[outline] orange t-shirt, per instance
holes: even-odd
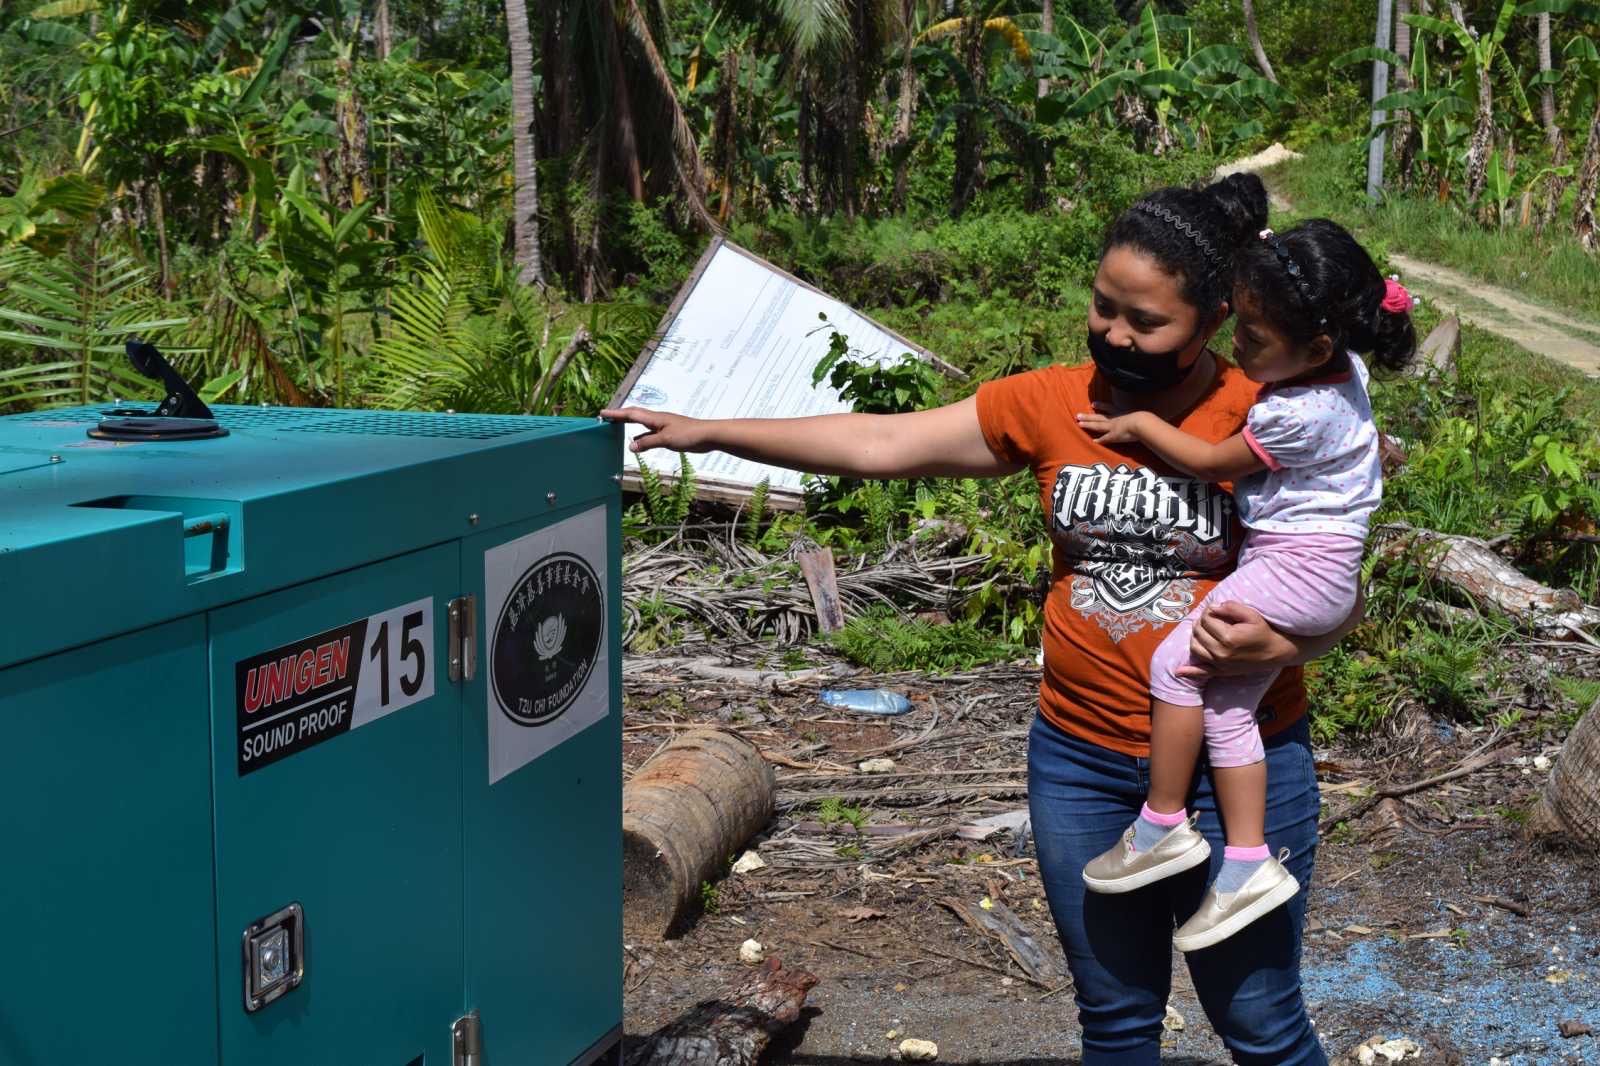
[[[981,385],[977,394],[978,418],[987,443],[997,456],[1029,466],[1037,479],[1053,549],[1052,583],[1044,607],[1044,670],[1041,683],[1041,713],[1063,731],[1113,750],[1140,757],[1149,756],[1151,658],[1164,636],[1233,568],[1243,535],[1229,485],[1208,484],[1181,473],[1142,446],[1101,446],[1078,426],[1074,415],[1091,410],[1091,399],[1108,396],[1090,364],[1025,372]],[[1177,424],[1183,431],[1215,443],[1240,432],[1259,388],[1238,369],[1220,360],[1218,378]],[[1307,705],[1300,669],[1285,670],[1266,695],[1257,714],[1263,734],[1271,734],[1301,718]]]

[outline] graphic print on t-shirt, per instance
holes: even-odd
[[[1162,476],[1146,467],[1095,465],[1064,465],[1058,471],[1052,496],[1051,533],[1073,574],[1071,606],[1085,617],[1093,617],[1114,642],[1150,626],[1162,626],[1180,621],[1195,605],[1195,575],[1221,575],[1233,551],[1233,498],[1213,484],[1182,476]]]

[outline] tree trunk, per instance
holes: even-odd
[[[968,12],[960,32],[960,48],[962,61],[971,78],[974,99],[962,109],[956,120],[955,140],[954,181],[951,210],[952,216],[959,217],[974,199],[981,180],[982,120],[980,109],[985,89],[984,17],[980,0],[969,0]]]
[[[915,70],[911,62],[914,43],[914,0],[902,0],[902,15],[905,31],[904,51],[901,70],[894,147],[894,181],[891,208],[896,213],[903,212],[905,205],[917,87]],[[1044,95],[1045,79],[1040,80],[1040,96]],[[1046,13],[1051,12],[1051,0],[1046,0]]]
[[[544,286],[538,223],[539,203],[534,129],[533,56],[525,0],[505,0],[512,83],[512,106],[514,181],[513,243],[515,260],[525,284]]]
[[[367,148],[367,121],[353,76],[353,59],[342,55],[336,62],[340,86],[335,105],[335,115],[339,139],[338,165],[340,184],[337,200],[344,211],[364,203],[370,190],[370,173]]]
[[[629,87],[618,38],[616,19],[608,12],[602,14],[612,93],[611,117],[612,127],[625,181],[630,197],[638,203],[644,199],[643,179]]]
[[[1410,372],[1418,376],[1434,373],[1442,377],[1448,377],[1453,374],[1461,349],[1460,322],[1456,315],[1448,315],[1433,329],[1418,347]]]
[[[159,282],[161,290],[167,299],[172,299],[175,295],[175,285],[171,270],[164,207],[164,195],[159,181],[152,180],[149,184],[158,246]]]
[[[1396,155],[1396,179],[1401,189],[1409,191],[1413,185],[1415,158],[1419,136],[1413,112],[1409,108],[1402,111],[1394,130],[1394,144]],[[1413,87],[1410,74],[1412,47],[1411,26],[1403,20],[1410,12],[1410,0],[1396,0],[1394,36],[1394,50],[1402,61],[1394,70],[1395,92],[1409,92]]]
[[[1486,186],[1487,166],[1493,143],[1493,120],[1492,93],[1489,64],[1480,62],[1469,55],[1468,62],[1473,67],[1477,83],[1478,108],[1466,161],[1467,205],[1472,206],[1477,203]],[[1459,2],[1452,0],[1450,8],[1455,21],[1470,34],[1472,33]]]
[[[1044,33],[1054,35],[1054,0],[1043,0],[1041,15],[1041,28]],[[1037,98],[1043,99],[1048,93],[1050,82],[1048,78],[1040,77],[1037,84]],[[906,0],[906,5],[909,9],[910,0]]]
[[[1560,130],[1556,118],[1556,107],[1553,85],[1546,84],[1542,87],[1540,100],[1541,118],[1549,142],[1553,148],[1560,135]],[[1541,75],[1549,73],[1552,69],[1551,34],[1550,14],[1548,12],[1537,15],[1537,41],[1539,68]]]
[[[695,138],[679,103],[673,83],[650,32],[648,24],[636,0],[622,0],[628,27],[641,47],[669,111],[674,159],[680,191],[687,202],[691,212],[704,228],[714,233],[720,230],[705,205],[704,198],[706,183]]]
[[[731,732],[700,728],[681,735],[637,771],[623,790],[623,829],[624,925],[629,937],[654,939],[680,932],[701,904],[701,885],[720,876],[724,863],[769,822],[774,808],[774,774],[754,744]]]
[[[719,224],[726,224],[732,213],[738,185],[739,155],[739,119],[738,92],[741,78],[740,50],[731,47],[721,58],[710,149],[710,162],[716,182],[721,186],[717,217]]]
[[[1584,153],[1578,174],[1574,226],[1575,234],[1583,248],[1590,254],[1600,250],[1600,235],[1597,231],[1596,208],[1596,196],[1600,189],[1600,99],[1597,99]]]
[[[392,52],[393,40],[393,28],[389,0],[377,0],[373,21],[374,53],[377,59],[381,61],[387,60]]]
[[[1373,61],[1371,92],[1372,105],[1371,120],[1372,133],[1368,146],[1368,159],[1366,193],[1370,200],[1376,202],[1382,191],[1385,167],[1385,135],[1380,126],[1384,119],[1384,112],[1377,109],[1377,103],[1388,91],[1388,64],[1380,59]],[[1393,0],[1378,0],[1375,44],[1378,48],[1389,49],[1392,45],[1392,28]]]
[[[1279,84],[1275,74],[1261,43],[1253,0],[1241,0],[1244,14],[1248,39],[1257,64],[1266,78],[1274,84]]]
[[[1420,566],[1433,578],[1454,589],[1472,602],[1493,608],[1532,631],[1555,638],[1571,638],[1573,631],[1600,627],[1600,608],[1584,602],[1574,590],[1549,588],[1523,574],[1494,551],[1475,538],[1394,524],[1378,528],[1374,553],[1387,562],[1401,562]]]
[[[784,970],[778,959],[768,959],[741,987],[728,994],[701,1002],[684,1016],[667,1025],[627,1052],[626,1066],[755,1066],[774,1035],[798,1019],[809,990],[819,982],[816,976],[804,970]]]
[[[1537,835],[1558,836],[1588,850],[1600,849],[1600,701],[1596,701],[1576,724],[1563,745],[1541,798],[1529,822],[1529,829]]]

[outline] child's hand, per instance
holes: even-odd
[[[1108,417],[1097,403],[1095,412],[1081,413],[1076,416],[1081,428],[1100,443],[1107,444],[1139,443],[1138,424],[1143,412]]]

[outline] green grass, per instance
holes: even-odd
[[[1283,164],[1262,174],[1269,186],[1293,206],[1277,225],[1309,217],[1329,217],[1350,228],[1377,257],[1391,250],[1446,266],[1556,308],[1575,317],[1600,323],[1600,262],[1585,253],[1570,235],[1570,204],[1543,238],[1515,224],[1498,231],[1467,219],[1454,207],[1423,196],[1393,196],[1372,207],[1364,196],[1365,143],[1311,145],[1302,149],[1305,158]]]
[[[872,608],[848,621],[843,629],[828,635],[828,641],[845,656],[878,674],[909,670],[944,673],[990,663],[1017,659],[1028,655],[1028,648],[995,637],[970,620],[963,619],[944,624],[900,619],[891,608]]]
[[[825,826],[843,822],[858,830],[866,824],[869,816],[865,809],[846,805],[840,797],[827,797],[819,802],[817,812],[819,821]]]

